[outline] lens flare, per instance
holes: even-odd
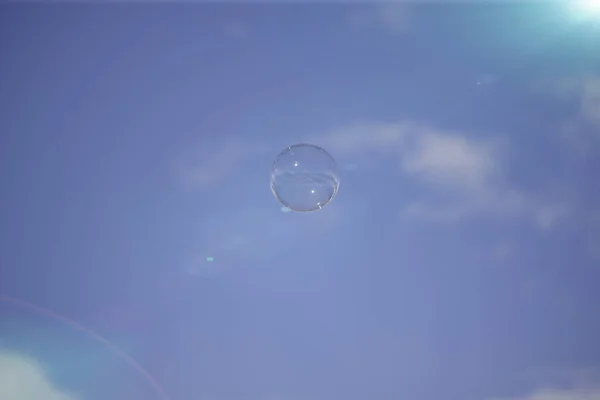
[[[578,1],[574,3],[574,7],[579,13],[587,15],[596,15],[600,16],[600,0],[581,0],[583,1]]]
[[[5,295],[0,293],[0,302],[4,301],[21,307],[63,323],[89,336],[101,344],[119,358],[123,360],[142,376],[158,396],[160,400],[170,400],[168,396],[157,381],[134,359],[118,347],[106,339],[77,322],[65,316],[56,313],[50,310],[17,298]]]

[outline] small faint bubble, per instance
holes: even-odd
[[[483,85],[489,85],[493,84],[497,81],[498,77],[497,75],[488,73],[482,73],[477,77],[476,84],[480,86]]]

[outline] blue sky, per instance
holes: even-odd
[[[600,400],[600,184],[600,21],[560,3],[506,4],[225,4],[2,4],[0,11],[0,294],[0,397],[15,400],[173,399],[246,400],[414,399],[419,400]],[[269,190],[269,169],[278,152],[300,141],[322,146],[340,165],[340,190],[331,204],[315,213],[283,213]],[[151,380],[161,384],[165,395],[156,392]],[[135,361],[152,377],[145,379]]]

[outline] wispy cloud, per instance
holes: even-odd
[[[518,397],[510,399],[493,399],[496,400],[600,400],[600,389],[574,389],[570,390],[552,389],[544,389],[526,396]]]
[[[591,146],[596,147],[600,142],[600,75],[587,74],[578,76],[546,77],[541,79],[534,83],[534,90],[549,95],[557,101],[576,105],[576,112],[565,121],[560,129],[562,134],[579,153],[586,153]]]
[[[492,249],[491,256],[492,260],[500,262],[504,262],[509,260],[514,255],[515,251],[515,247],[511,242],[507,241],[501,241],[503,242],[496,243]]]
[[[278,207],[251,208],[241,208],[234,210],[227,210],[208,216],[203,216],[200,223],[200,238],[203,248],[198,249],[198,253],[205,256],[214,254],[231,253],[243,254],[248,256],[259,254],[265,249],[278,250],[285,250],[298,240],[300,236],[310,235],[317,230],[323,232],[327,231],[339,218],[339,208],[326,208],[315,217],[309,213],[300,216],[289,213],[282,213]],[[273,205],[277,205],[274,198]]]
[[[402,166],[404,172],[436,185],[451,187],[460,187],[466,190],[481,190],[497,175],[499,166],[492,147],[487,143],[470,140],[463,135],[453,134],[446,134],[439,131],[430,130],[421,132],[415,141],[415,147],[403,153]]]
[[[351,24],[358,27],[378,26],[383,28],[392,32],[404,32],[409,29],[412,18],[412,13],[409,7],[405,4],[382,4],[380,5],[365,7],[347,14],[347,21]]]
[[[239,40],[243,40],[248,38],[250,33],[246,26],[241,23],[237,22],[231,22],[224,25],[224,32],[226,36]]]
[[[198,188],[207,188],[224,180],[245,160],[251,157],[259,156],[264,153],[268,146],[257,141],[249,141],[234,137],[217,144],[203,142],[185,149],[175,163],[176,168],[179,178],[186,184]]]
[[[243,149],[242,144],[237,141],[230,140],[219,146],[200,146],[194,151],[187,149],[189,152],[183,159],[178,162],[178,168],[181,178],[188,183],[201,187],[213,184],[224,178],[238,162],[242,154]]]
[[[571,211],[565,202],[531,193],[512,184],[507,177],[510,171],[507,163],[508,141],[497,136],[477,136],[466,132],[445,130],[425,124],[411,121],[401,121],[396,123],[364,123],[345,127],[309,138],[309,142],[323,146],[341,159],[364,159],[372,163],[383,158],[394,159],[398,167],[398,174],[434,191],[437,195],[434,200],[416,196],[409,202],[401,206],[400,214],[402,218],[425,220],[435,222],[457,222],[476,216],[492,218],[525,218],[544,230],[549,230]],[[270,149],[269,144],[231,139],[220,146],[202,146],[184,163],[179,164],[180,175],[188,183],[201,188],[206,188],[221,181],[242,164],[249,154],[261,154]]]
[[[347,154],[376,153],[380,156],[396,157],[400,166],[399,173],[437,191],[439,198],[444,200],[433,204],[419,198],[404,206],[401,213],[403,217],[429,220],[439,222],[455,222],[477,215],[493,217],[525,216],[543,229],[549,229],[569,211],[564,204],[545,201],[510,184],[506,177],[507,167],[504,160],[507,147],[502,140],[478,137],[462,132],[447,131],[423,124],[411,122],[401,122],[392,124],[365,124],[338,130],[323,138],[314,138],[336,153]]]
[[[600,261],[600,209],[592,210],[586,218],[587,226],[587,235],[586,242],[587,254],[592,260],[596,261]]]
[[[600,386],[596,382],[592,384],[586,383],[576,383],[572,382],[564,387],[558,388],[550,386],[537,389],[527,394],[519,396],[507,398],[499,398],[487,399],[490,400],[600,400]]]
[[[591,77],[583,81],[581,85],[581,98],[580,102],[582,115],[590,121],[600,126],[600,76],[594,76],[596,77]]]
[[[534,217],[539,226],[544,229],[550,229],[558,221],[569,213],[568,207],[564,203],[560,204],[544,205],[540,206],[536,208]]]
[[[568,368],[562,369],[550,368],[537,371],[540,378],[549,383],[520,396],[493,398],[487,400],[600,400],[600,381],[597,368],[574,369]]]
[[[385,25],[389,29],[393,31],[404,31],[408,29],[411,21],[411,12],[406,4],[387,4],[378,6],[376,12],[377,20]]]
[[[55,387],[48,379],[42,368],[35,360],[13,353],[0,354],[0,399],[15,400],[75,400],[78,398]]]

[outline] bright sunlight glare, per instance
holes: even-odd
[[[575,3],[576,8],[581,12],[595,14],[600,14],[600,0],[582,0]]]

